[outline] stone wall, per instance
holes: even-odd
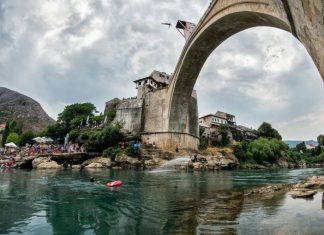
[[[143,142],[153,144],[153,142],[155,143],[156,147],[160,148],[164,150],[168,150],[175,151],[176,148],[181,149],[197,150],[197,149],[199,142],[199,138],[196,137],[185,133],[159,132],[161,133],[158,132],[154,133],[145,133],[141,135],[142,140]]]
[[[124,125],[123,129],[126,133],[134,135],[138,135],[141,131],[142,123],[141,124],[142,116],[142,100],[134,99],[125,99],[127,100],[122,100],[116,108],[116,116],[114,120],[114,122],[119,121],[125,124]]]
[[[142,120],[143,126],[143,132],[163,132],[167,131],[168,121],[168,117],[166,100],[166,89],[163,89],[159,90],[155,90],[157,91],[147,93],[145,96],[143,104],[143,116]]]

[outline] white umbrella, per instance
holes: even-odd
[[[53,142],[53,139],[49,137],[37,137],[33,138],[34,141],[38,143],[46,143]]]
[[[32,139],[34,140],[34,141],[38,143],[43,143],[44,141],[42,137],[36,137]]]
[[[6,144],[5,143],[5,147],[17,148],[17,145],[15,143],[11,142]]]
[[[49,143],[54,141],[52,138],[48,137],[43,137],[44,141],[44,142]]]

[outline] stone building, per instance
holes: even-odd
[[[219,111],[218,111],[214,114],[210,114],[200,117],[198,121],[199,122],[200,136],[201,137],[208,138],[212,137],[217,134],[217,128],[221,125],[226,125],[233,128],[236,124],[235,117],[235,115],[234,115]]]
[[[104,112],[107,116],[108,112],[115,112],[116,114],[114,122],[118,121],[124,123],[123,130],[124,132],[129,135],[140,138],[144,141],[151,143],[155,142],[156,145],[159,146],[159,137],[155,138],[152,134],[152,130],[161,129],[159,127],[164,125],[166,110],[164,106],[167,94],[167,89],[172,80],[172,76],[165,73],[154,70],[149,76],[135,80],[137,92],[137,96],[129,98],[123,99],[114,98],[106,103]],[[197,102],[196,91],[194,90],[191,96],[190,107],[197,107]],[[198,120],[196,116],[191,118]],[[192,116],[197,112],[192,112]],[[146,133],[150,133],[149,137]]]

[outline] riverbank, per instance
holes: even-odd
[[[140,156],[134,157],[128,156],[124,153],[119,153],[113,158],[103,157],[96,153],[77,152],[75,153],[63,153],[41,154],[25,157],[18,156],[12,159],[0,160],[0,165],[4,166],[8,163],[14,161],[14,166],[18,168],[48,169],[59,168],[72,168],[76,169],[91,168],[133,169],[140,170],[152,170],[167,164],[171,167],[178,170],[197,171],[234,170],[232,169],[265,169],[296,168],[319,167],[324,167],[324,163],[313,164],[309,164],[302,160],[295,162],[289,162],[283,158],[274,163],[263,162],[262,164],[247,162],[240,163],[233,153],[232,148],[209,148],[203,151],[191,151],[181,149],[177,151],[164,151],[154,148],[143,148]]]

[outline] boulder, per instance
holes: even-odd
[[[105,166],[100,163],[97,162],[93,162],[84,167],[87,168],[107,168]]]
[[[39,164],[49,162],[51,162],[48,157],[39,157],[32,160],[32,167],[35,169],[37,169]],[[46,164],[43,164],[44,167]]]
[[[124,154],[120,154],[122,155],[117,155],[115,158],[115,162],[120,163],[127,163],[131,164],[133,162],[134,158],[132,158]]]
[[[111,167],[111,159],[109,158],[101,157],[97,157],[92,159],[87,160],[81,164],[81,168],[107,168]]]
[[[57,162],[53,161],[44,161],[42,162],[37,165],[37,169],[58,169],[63,167],[59,165],[58,166]]]
[[[307,198],[312,197],[318,192],[315,190],[293,190],[288,193],[288,194],[292,196],[294,198]]]

